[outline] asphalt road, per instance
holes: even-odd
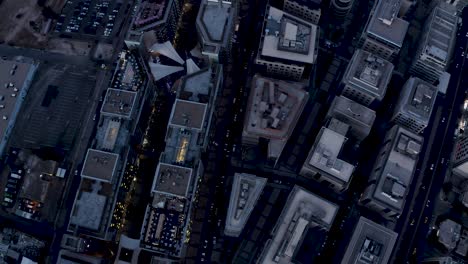
[[[466,63],[466,55],[468,52],[468,38],[466,35],[468,32],[468,9],[465,9],[462,15],[464,24],[459,29],[452,64],[449,70],[451,78],[445,98],[439,98],[438,108],[433,118],[426,134],[427,145],[429,149],[423,150],[422,153],[430,153],[424,159],[418,183],[416,184],[413,199],[408,209],[409,213],[404,219],[402,217],[396,231],[400,234],[399,240],[397,248],[394,252],[393,260],[397,263],[411,263],[420,261],[424,250],[424,242],[430,227],[434,202],[442,187],[447,168],[447,164],[445,161],[449,160],[453,146],[453,137],[457,123],[457,119],[460,114],[460,107],[465,97],[466,86],[468,81],[465,76],[468,74],[468,63]]]

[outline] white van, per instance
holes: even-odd
[[[11,177],[17,179],[21,179],[21,176],[15,173],[11,173]]]
[[[6,202],[13,203],[13,200],[7,197],[4,197],[4,201]]]

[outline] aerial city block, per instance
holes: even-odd
[[[0,0],[0,264],[336,264],[468,264],[468,0]]]

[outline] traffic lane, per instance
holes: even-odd
[[[461,100],[459,94],[465,90],[459,88],[464,84],[463,75],[454,74],[454,77],[458,77],[457,80],[456,89],[449,89],[448,92],[449,95],[446,102],[452,102],[448,106],[450,110],[456,109],[457,101]],[[426,234],[425,223],[420,226],[421,219],[427,210],[425,207],[421,207],[418,211],[420,212],[416,227],[416,231],[408,242],[411,246],[409,250],[413,249],[412,257],[416,257],[417,249],[413,245],[416,235],[421,240],[420,236]],[[429,181],[430,186],[432,187],[430,192],[418,202],[425,204],[431,196],[433,200],[440,190],[443,177],[435,177],[431,177]],[[444,143],[449,135],[449,140],[452,139],[452,135],[454,131],[454,125],[456,122],[456,118],[452,119],[454,111],[449,111],[448,124],[445,126],[440,126],[442,129],[445,128],[443,138]],[[453,144],[443,144],[438,154],[438,158],[433,161],[436,163],[436,170],[431,176],[441,175],[445,167],[445,165],[439,166],[439,162],[442,153],[444,153],[450,149],[445,146]],[[457,59],[457,64],[461,63],[462,67],[455,67],[458,69],[458,73],[466,73],[465,62],[465,54],[468,47],[465,46],[464,51],[460,51],[455,55],[460,55]],[[433,179],[435,178],[439,181],[434,183]],[[462,42],[466,44],[465,38]]]

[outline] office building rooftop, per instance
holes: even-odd
[[[201,130],[203,126],[207,108],[207,104],[206,104],[178,99],[177,98],[171,113],[170,121],[170,125],[175,126],[186,128],[190,129]]]
[[[268,179],[245,173],[235,173],[229,202],[229,206],[226,220],[226,224],[224,232],[227,235],[236,237],[240,235],[245,225],[249,218],[250,214],[253,210]]]
[[[402,211],[406,197],[408,193],[408,189],[415,173],[415,168],[422,145],[423,138],[397,125],[388,132],[393,134],[392,141],[392,146],[380,175],[377,180],[376,188],[374,192],[374,198],[388,207],[392,208],[396,211]]]
[[[362,140],[369,134],[372,128],[376,115],[375,111],[374,111],[343,96],[336,96],[331,105],[327,114],[327,117],[333,117],[349,125],[350,127],[350,131],[357,139]]]
[[[341,133],[333,130],[333,122],[339,122],[338,120],[332,120],[332,124],[329,128],[323,127],[316,138],[316,142],[312,148],[306,162],[305,166],[310,166],[329,174],[344,182],[348,182],[355,168],[355,166],[339,158],[341,152],[344,145],[347,140],[345,133]],[[348,126],[345,124],[340,122],[340,126]]]
[[[188,193],[189,186],[191,182],[192,176],[192,169],[184,167],[168,164],[163,163],[159,163],[155,174],[155,178],[153,183],[152,192],[156,193],[160,193],[182,197],[187,197]]]
[[[409,26],[408,22],[398,17],[401,5],[401,0],[379,0],[376,7],[375,6],[375,11],[371,18],[367,28],[367,33],[372,35],[373,37],[390,43],[398,47],[402,46],[405,36]]]
[[[429,56],[440,64],[447,65],[449,61],[455,41],[458,24],[458,17],[454,15],[454,13],[439,6],[434,8],[434,9],[429,19],[428,25],[426,26],[425,39],[422,40],[423,50],[423,54]]]
[[[407,115],[412,117],[418,121],[428,123],[429,121],[436,98],[438,92],[437,88],[422,80],[416,77],[410,77],[405,84],[400,95],[399,102],[396,111]]]
[[[207,45],[215,49],[219,49],[220,46],[226,46],[230,40],[230,32],[233,28],[234,18],[236,14],[236,3],[233,4],[229,1],[223,1],[203,0],[200,7],[196,23],[197,23],[197,28],[203,39],[204,49]]]
[[[370,220],[361,216],[354,230],[351,240],[348,245],[346,252],[341,262],[343,264],[348,264],[352,263],[359,264],[384,264],[388,263],[397,238],[398,234],[389,229]]]
[[[37,67],[38,66],[34,64],[16,61],[12,61],[0,59],[0,115],[2,118],[0,121],[0,137],[3,138],[7,129],[12,121],[14,122],[17,113],[31,82]]]
[[[195,102],[204,103],[209,103],[211,97],[215,95],[217,91],[218,80],[220,76],[218,75],[222,74],[221,67],[213,66],[196,71],[183,77],[178,91],[178,95],[179,99],[187,100]]]
[[[107,152],[94,149],[88,149],[88,150],[81,173],[82,177],[105,182],[111,182],[116,170],[119,155],[114,153]]]
[[[297,251],[301,246],[301,242],[308,229],[328,230],[332,224],[338,210],[338,206],[320,197],[313,194],[298,186],[295,186],[287,199],[286,204],[280,216],[274,229],[274,234],[272,239],[265,247],[261,255],[259,263],[268,264],[280,263],[281,264],[291,263]],[[310,252],[311,255],[317,252]]]
[[[299,117],[308,98],[308,93],[304,90],[303,84],[294,82],[287,82],[263,77],[257,75],[253,77],[251,90],[246,113],[246,118],[244,126],[244,133],[252,134],[269,139],[276,139],[287,140],[292,132]]]
[[[437,235],[439,243],[440,243],[450,251],[456,248],[461,236],[462,232],[462,226],[454,221],[450,219],[446,219],[440,223]]]
[[[393,64],[388,61],[378,57],[369,52],[362,50],[356,50],[347,68],[343,78],[344,83],[355,88],[363,90],[382,100],[386,92],[387,86],[390,81],[394,67]]]
[[[299,62],[307,64],[314,64],[316,56],[316,37],[318,33],[318,29],[317,26],[296,17],[271,6],[267,8],[266,16],[266,23],[264,27],[264,32],[262,33],[264,37],[260,47],[260,55],[263,56],[282,59],[295,62]]]
[[[107,89],[105,98],[101,109],[101,113],[105,115],[120,117],[130,119],[136,100],[137,96],[137,92],[123,90],[111,88]]]

